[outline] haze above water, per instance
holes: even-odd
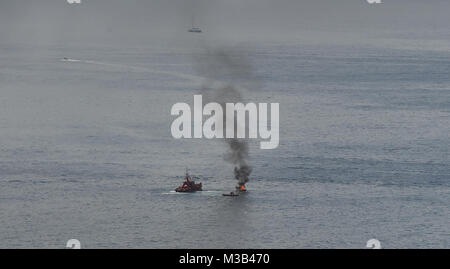
[[[191,14],[177,16],[167,28],[160,28],[165,16],[154,16],[155,28],[133,15],[138,8],[129,8],[122,19],[116,11],[116,23],[133,17],[131,25],[110,28],[105,16],[87,16],[98,25],[84,36],[86,18],[71,32],[53,21],[59,18],[37,14],[35,3],[26,11],[42,18],[34,25],[25,23],[30,19],[3,14],[23,9],[21,0],[12,5],[2,0],[0,22],[11,22],[12,28],[0,27],[0,108],[0,248],[63,248],[68,239],[77,238],[85,248],[364,248],[368,239],[377,238],[385,248],[449,248],[450,160],[450,53],[443,11],[449,8],[439,0],[412,25],[404,13],[404,21],[383,31],[349,28],[336,35],[324,20],[310,29],[304,25],[309,19],[286,20],[290,26],[301,25],[300,30],[289,37],[285,32],[251,37],[249,29],[261,29],[264,22],[251,12],[236,15],[242,22],[212,22],[211,13],[218,6],[202,5],[198,25],[207,30],[201,35],[187,34]],[[193,94],[198,94],[211,77],[235,84],[243,83],[250,89],[242,94],[247,102],[280,102],[280,146],[274,150],[259,150],[259,141],[250,142],[250,157],[253,168],[247,194],[236,198],[222,197],[221,193],[231,191],[235,185],[232,166],[223,159],[228,146],[219,140],[174,140],[170,133],[170,107],[177,102],[193,103]],[[201,67],[223,48],[232,59],[246,60],[249,74],[215,72]],[[193,194],[177,194],[172,190],[182,183],[185,166],[204,186],[205,191]],[[425,6],[418,1],[408,1],[409,12]],[[65,5],[55,17],[71,14]],[[398,0],[393,10],[383,6],[388,15],[399,10]],[[172,9],[168,3],[150,14]],[[238,8],[240,4],[232,2],[225,10]],[[333,7],[340,15],[347,14],[344,8]],[[309,2],[307,10],[316,10],[320,7]],[[333,19],[344,27],[343,15]],[[286,5],[274,10],[280,14],[290,6]],[[281,24],[266,23],[276,29],[283,29]],[[150,33],[142,36],[146,24]],[[185,14],[175,8],[174,15]],[[91,2],[98,6],[105,1]],[[366,10],[362,4],[356,10]]]

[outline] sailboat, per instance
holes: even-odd
[[[188,31],[188,32],[197,33],[202,33],[202,31],[199,27],[195,27],[194,24],[194,16],[192,16],[191,23],[192,21],[192,26]]]
[[[196,27],[193,27],[189,29],[188,32],[197,33],[202,33],[202,30],[200,28]]]

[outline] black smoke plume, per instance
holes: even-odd
[[[226,103],[234,103],[243,102],[242,94],[243,88],[255,87],[252,77],[251,66],[247,61],[243,54],[235,51],[230,51],[218,50],[203,55],[197,62],[199,63],[200,73],[208,79],[202,90],[203,97],[209,102],[218,102],[224,109]],[[228,138],[224,139],[228,147],[228,151],[225,157],[226,161],[234,165],[234,175],[237,182],[237,188],[239,188],[247,183],[252,170],[250,163],[249,145],[247,139],[237,139],[237,126],[241,124],[235,114],[234,123],[234,138]],[[224,129],[218,131],[225,131],[228,126],[226,126],[226,113],[224,113]],[[248,124],[244,125],[248,128]]]

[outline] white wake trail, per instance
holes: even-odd
[[[146,72],[155,74],[172,76],[188,80],[200,86],[208,83],[209,88],[219,89],[224,87],[229,84],[223,81],[215,80],[210,79],[205,77],[178,72],[172,71],[166,71],[144,67],[130,65],[110,63],[88,60],[84,60],[68,58],[64,58],[60,61],[69,62],[89,64],[101,66],[111,67],[123,69],[134,70],[140,72]],[[248,90],[242,87],[238,87],[239,89]]]

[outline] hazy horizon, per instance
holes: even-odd
[[[278,42],[297,41],[307,43],[331,43],[387,45],[393,42],[397,46],[410,46],[415,41],[419,42],[416,48],[441,47],[448,48],[447,42],[449,35],[450,20],[448,14],[450,10],[450,2],[441,0],[426,1],[410,0],[387,0],[382,4],[368,4],[366,0],[347,0],[339,1],[323,0],[305,1],[283,0],[276,1],[264,0],[223,1],[217,0],[153,0],[149,1],[141,0],[126,1],[112,0],[85,0],[80,4],[69,4],[64,0],[41,0],[37,1],[23,0],[8,1],[2,0],[0,4],[0,27],[1,43],[48,44],[65,44],[74,43],[119,45],[123,44],[142,45],[160,40],[182,43],[194,17],[195,24],[205,30],[201,38],[206,41],[247,42],[264,40]]]

